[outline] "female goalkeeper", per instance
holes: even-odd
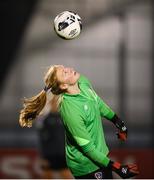
[[[115,125],[118,130],[118,137],[122,140],[126,140],[127,136],[127,129],[123,122],[118,117],[104,102],[95,92],[92,87],[88,79],[81,75],[73,69],[65,67],[62,65],[55,65],[50,67],[45,76],[45,88],[37,95],[31,98],[24,100],[24,108],[21,110],[20,115],[19,122],[22,127],[31,127],[33,121],[40,113],[44,107],[46,103],[47,97],[47,91],[59,96],[59,111],[62,118],[66,136],[66,158],[67,164],[73,175],[77,179],[112,179],[112,171],[116,172],[120,177],[124,178],[128,178],[133,177],[139,173],[136,165],[134,164],[122,165],[118,162],[114,162],[109,159],[108,155],[109,151],[105,141],[103,129],[101,120],[103,117],[110,121]]]

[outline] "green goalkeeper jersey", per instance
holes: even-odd
[[[105,141],[104,134],[102,126],[102,120],[101,122],[102,117],[106,117],[107,119],[111,119],[115,114],[100,98],[95,92],[92,87],[89,81],[84,76],[80,76],[78,83],[80,89],[80,93],[74,95],[65,93],[62,95],[62,99],[60,107],[60,111],[65,129],[66,137],[66,144],[65,148],[66,152],[66,161],[69,168],[74,176],[80,176],[85,175],[94,171],[98,169],[103,166],[107,166],[109,162],[109,158],[107,156],[109,151]]]

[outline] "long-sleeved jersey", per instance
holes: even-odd
[[[105,141],[103,129],[102,124],[102,117],[106,117],[107,119],[111,119],[115,114],[101,99],[95,92],[92,87],[89,81],[84,76],[80,76],[78,83],[80,89],[80,93],[75,95],[64,93],[62,99],[60,107],[60,111],[65,129],[66,137],[66,143],[65,147],[66,153],[66,161],[69,168],[74,176],[81,176],[92,172],[98,169],[103,166],[107,166],[109,162],[109,158],[107,156],[109,151]]]

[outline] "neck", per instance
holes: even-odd
[[[80,90],[77,82],[75,85],[69,86],[68,90],[67,88],[67,93],[70,94],[79,94],[80,92]]]

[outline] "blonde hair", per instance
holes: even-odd
[[[37,95],[30,98],[25,98],[23,102],[23,108],[20,112],[19,120],[19,124],[23,127],[32,127],[32,123],[34,119],[39,116],[39,115],[46,104],[47,98],[47,91],[49,90],[55,95],[59,95],[65,91],[61,89],[60,90],[59,84],[60,86],[60,82],[57,80],[56,73],[58,65],[55,65],[50,67],[45,75],[44,80],[45,84],[45,88],[39,93]]]

